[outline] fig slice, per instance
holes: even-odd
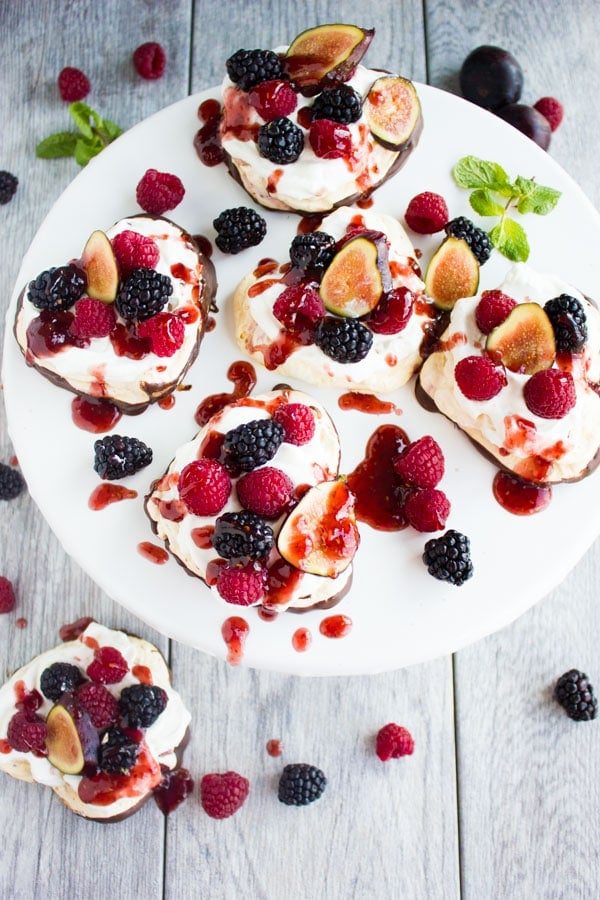
[[[386,75],[378,78],[371,87],[364,102],[363,109],[368,126],[375,139],[386,148],[397,151],[404,149],[417,129],[421,120],[421,104],[413,83],[408,79],[394,75]]]
[[[527,302],[515,306],[504,321],[492,330],[486,339],[486,350],[494,361],[500,362],[511,371],[530,375],[552,366],[556,355],[555,337],[551,321],[542,307],[536,303]]]
[[[360,540],[356,522],[354,507],[355,498],[342,477],[341,477],[333,481],[319,483],[308,490],[284,522],[278,536],[277,548],[281,556],[289,563],[302,572],[335,578],[349,566],[357,550]]]
[[[443,310],[451,310],[458,299],[475,295],[479,284],[480,264],[466,242],[462,239],[449,236],[442,243],[431,259],[427,268],[425,278],[425,292],[433,301],[436,306]]]
[[[46,720],[47,730],[46,746],[49,762],[65,774],[78,775],[89,765],[95,767],[97,763],[98,733],[85,709],[78,704],[73,694],[69,692],[62,695],[59,701],[51,709]]]
[[[363,29],[354,25],[337,23],[317,26],[304,31],[295,38],[288,48],[284,58],[284,66],[289,78],[304,96],[313,96],[327,88],[331,88],[351,78],[358,64],[364,55],[375,33],[374,29]]]
[[[320,295],[326,308],[331,312],[337,315],[350,318],[357,318],[367,314],[373,310],[384,293],[392,289],[392,281],[388,261],[388,245],[383,233],[368,231],[348,239],[336,254],[323,275],[319,290]]]
[[[100,230],[96,230],[91,234],[86,243],[80,261],[81,266],[85,270],[87,277],[87,287],[86,291],[88,296],[110,303],[114,301],[117,293],[119,281],[118,267],[111,243],[106,233]]]

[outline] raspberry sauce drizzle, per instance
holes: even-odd
[[[238,616],[233,616],[226,619],[222,626],[221,633],[228,650],[227,658],[227,662],[235,666],[242,662],[244,645],[249,632],[249,626],[246,620]]]
[[[71,413],[74,424],[81,429],[93,433],[104,433],[110,431],[122,417],[122,411],[110,401],[98,398],[78,397],[73,398],[71,405]]]
[[[154,789],[153,793],[155,801],[163,814],[168,815],[173,811],[192,793],[194,786],[194,781],[187,769],[180,767],[170,771],[166,766],[161,766],[162,779]]]
[[[515,515],[531,515],[542,511],[548,507],[552,497],[552,488],[548,485],[541,485],[525,481],[505,471],[499,470],[494,477],[492,487],[494,497],[497,501],[506,511]]]
[[[347,636],[351,630],[353,624],[350,617],[340,614],[327,617],[320,622],[319,629],[320,633],[324,636],[331,639],[338,639]]]
[[[312,641],[312,635],[309,629],[304,627],[300,627],[292,634],[292,645],[295,651],[300,652],[305,652],[310,648]]]
[[[364,460],[348,475],[347,484],[356,497],[356,517],[377,529],[389,531],[403,529],[408,525],[402,509],[403,492],[405,488],[400,477],[394,472],[393,464],[399,453],[410,441],[405,432],[395,425],[382,425],[373,433],[368,441]]]
[[[125,486],[108,483],[104,483],[96,487],[90,496],[88,503],[89,508],[95,511],[98,511],[113,503],[128,499],[133,499],[137,497],[137,492],[131,489],[123,487]]]
[[[373,414],[377,415],[382,414],[394,413],[398,415],[402,414],[402,410],[390,401],[384,401],[374,395],[362,393],[357,391],[349,391],[339,396],[338,404],[341,410],[354,410],[369,414]]]
[[[199,105],[198,117],[204,124],[196,133],[193,143],[197,154],[202,163],[208,167],[213,167],[221,163],[224,158],[220,137],[221,106],[216,99],[208,99]]]
[[[164,548],[147,541],[139,543],[137,547],[139,553],[146,559],[155,564],[161,565],[166,563],[169,558],[168,552]]]
[[[207,424],[211,417],[220,411],[228,404],[249,396],[256,384],[256,373],[254,367],[246,361],[235,361],[230,366],[227,372],[227,379],[233,383],[233,391],[229,393],[225,392],[208,396],[197,407],[194,418],[197,424],[201,427]]]

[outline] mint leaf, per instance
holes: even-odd
[[[124,131],[117,124],[110,120],[104,118],[102,125],[101,131],[106,138],[109,143],[121,135]]]
[[[84,138],[79,138],[76,143],[73,154],[77,163],[81,166],[85,166],[88,162],[102,150],[104,146],[100,140],[96,138],[90,141]]]
[[[40,158],[49,159],[65,157],[73,155],[78,136],[73,132],[60,132],[51,135],[39,142],[36,147],[36,156]]]
[[[520,213],[526,213],[531,212],[540,215],[545,215],[552,211],[556,206],[561,195],[561,192],[549,187],[540,184],[530,179],[519,176],[516,180],[516,186],[519,190],[520,196],[517,204],[517,208]]]
[[[507,174],[499,164],[491,161],[486,161],[474,156],[468,156],[460,159],[453,169],[452,174],[458,186],[468,189],[486,188],[497,191],[505,191],[511,187]]]
[[[70,104],[69,111],[77,127],[86,138],[92,138],[94,133],[94,128],[98,128],[102,125],[102,120],[98,113],[86,104],[80,101]]]
[[[528,259],[530,251],[528,240],[525,232],[522,226],[514,220],[505,217],[490,231],[489,236],[493,246],[500,252],[509,259],[514,262],[525,261]]]
[[[487,189],[477,189],[472,192],[469,198],[470,203],[475,212],[482,216],[497,216],[504,214],[504,206],[498,203],[494,198],[493,194]]]

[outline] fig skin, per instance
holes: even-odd
[[[50,711],[47,719],[48,735],[47,740],[48,760],[61,772],[72,775],[81,774],[87,766],[95,767],[97,763],[97,751],[99,743],[98,733],[92,722],[88,712],[77,702],[75,695],[71,692],[65,692]]]
[[[448,311],[452,309],[456,301],[464,297],[474,296],[477,291],[479,284],[480,265],[467,243],[463,240],[449,235],[442,243],[431,259],[425,275],[425,294],[431,298],[438,309]]]
[[[336,86],[346,81],[351,77],[367,50],[375,33],[375,29],[363,29],[357,26],[335,23],[313,27],[299,34],[290,45],[283,60],[285,69],[290,79],[304,96],[314,96],[322,91]],[[336,31],[340,34],[340,45],[346,56],[338,50],[334,59],[333,54],[334,39]],[[351,33],[355,37],[355,41],[347,41]]]
[[[416,131],[417,135],[422,124],[422,117],[420,101],[413,84],[407,79],[400,76],[386,75],[377,79],[372,86],[365,100],[364,111],[372,135],[386,149],[400,151],[408,145]],[[399,110],[403,115],[399,117]]]
[[[511,371],[531,375],[543,369],[551,368],[556,356],[556,349],[554,333],[551,322],[543,308],[533,301],[519,304],[513,308],[506,319],[492,330],[486,339],[486,351],[495,361],[499,362]]]
[[[104,231],[96,230],[91,234],[86,243],[79,263],[86,273],[87,279],[87,295],[107,303],[114,302],[118,288],[119,280],[119,274],[117,264],[110,241]]]
[[[367,314],[373,310],[383,294],[391,290],[392,282],[388,260],[388,245],[384,234],[367,231],[348,240],[333,258],[322,279],[319,291],[326,308],[337,315],[353,318],[357,318]]]
[[[506,106],[496,111],[496,115],[512,125],[540,146],[543,150],[547,150],[550,144],[552,131],[547,119],[533,107],[523,104],[514,103]]]
[[[476,48],[467,56],[462,65],[459,76],[461,92],[464,98],[488,110],[495,111],[504,106],[518,102],[521,96],[524,80],[523,72],[519,63],[511,53],[501,48],[490,45],[483,45]]]

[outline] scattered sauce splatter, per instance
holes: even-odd
[[[138,552],[146,559],[153,563],[160,565],[165,564],[169,558],[169,554],[164,548],[147,541],[138,544]]]
[[[351,630],[353,624],[351,618],[345,615],[340,614],[327,617],[320,622],[319,630],[321,634],[328,638],[337,639],[347,636]]]
[[[228,649],[227,662],[235,666],[241,663],[243,656],[244,645],[249,632],[249,626],[246,620],[238,616],[232,616],[224,621],[221,631],[223,639]]]

